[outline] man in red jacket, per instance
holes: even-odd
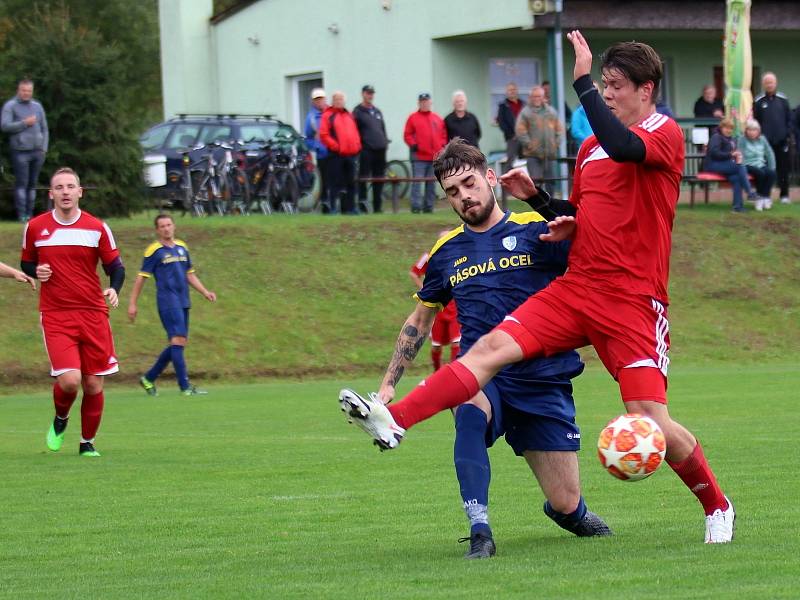
[[[345,106],[346,99],[344,92],[337,91],[332,94],[332,106],[325,110],[320,121],[319,133],[321,141],[330,151],[328,161],[329,177],[331,178],[330,213],[335,213],[337,201],[341,198],[341,213],[346,214],[358,214],[355,207],[356,173],[355,168],[356,158],[362,147],[360,137],[355,120]]]
[[[404,140],[410,149],[413,177],[428,177],[432,180],[425,183],[425,196],[423,205],[421,195],[421,183],[413,183],[411,190],[412,213],[424,212],[428,213],[433,212],[433,208],[435,196],[435,180],[433,176],[433,160],[438,153],[447,143],[447,133],[445,124],[441,116],[431,110],[432,102],[430,93],[421,93],[418,97],[418,110],[410,115],[406,122],[404,132]]]

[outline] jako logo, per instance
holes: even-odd
[[[455,267],[467,261],[469,259],[465,256],[463,256],[455,261],[453,266]]]

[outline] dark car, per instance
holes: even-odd
[[[259,148],[268,144],[288,141],[295,146],[299,164],[312,164],[310,176],[307,169],[299,169],[297,177],[301,194],[306,192],[314,185],[312,158],[303,138],[292,126],[269,115],[179,115],[169,120],[152,127],[139,137],[139,141],[145,155],[163,155],[166,159],[166,185],[152,188],[154,192],[165,197],[168,203],[173,204],[181,197],[182,165],[182,150],[193,149],[190,155],[192,162],[197,161],[206,151],[202,146],[214,142],[231,143],[236,150],[246,155],[246,163],[255,163],[261,155]]]

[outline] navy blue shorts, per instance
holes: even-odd
[[[167,338],[178,337],[188,337],[189,319],[189,308],[173,308],[171,309],[159,310],[159,315],[163,326],[167,333]]]
[[[580,430],[575,421],[575,411],[571,384],[568,379],[560,382],[531,382],[495,377],[483,389],[491,404],[492,418],[487,429],[486,440],[487,447],[492,446],[497,439],[503,436],[517,455],[522,456],[525,451],[576,451],[580,449]]]

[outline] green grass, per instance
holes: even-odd
[[[413,304],[408,267],[429,247],[442,227],[456,224],[452,212],[443,209],[432,215],[388,214],[356,218],[316,216],[178,219],[178,234],[188,242],[202,281],[220,297],[214,306],[193,293],[192,336],[186,357],[198,381],[234,377],[251,380],[267,377],[327,377],[345,373],[366,375],[385,368],[389,347]],[[725,206],[711,205],[679,210],[675,225],[670,316],[674,360],[694,363],[739,362],[784,362],[797,353],[800,324],[798,305],[800,261],[800,205],[778,206],[768,214],[731,215]],[[152,238],[152,222],[145,216],[110,221],[130,274],[120,309],[110,315],[123,371],[119,377],[132,382],[149,366],[163,343],[163,334],[155,309],[152,281],[144,288],[137,325],[129,324],[125,315],[131,282],[140,265],[142,251]],[[34,295],[4,279],[0,283],[0,331],[4,332],[0,349],[0,394],[22,383],[38,385],[47,369]],[[0,261],[17,263],[20,229],[16,224],[0,224]]]
[[[795,366],[714,366],[676,369],[670,385],[672,413],[699,436],[722,484],[735,503],[739,515],[736,542],[723,546],[704,546],[702,511],[666,466],[643,483],[622,483],[605,474],[594,456],[593,443],[603,423],[621,411],[615,384],[596,368],[578,379],[576,395],[585,444],[580,456],[584,492],[592,509],[604,516],[616,533],[611,539],[577,539],[561,531],[541,513],[542,496],[524,463],[501,441],[491,452],[493,471],[491,514],[499,552],[494,559],[477,563],[460,558],[466,548],[455,541],[467,531],[452,465],[452,418],[446,413],[413,429],[399,450],[380,454],[354,426],[347,426],[333,399],[342,383],[372,389],[377,379],[211,386],[211,395],[184,400],[167,380],[158,399],[130,387],[111,387],[97,446],[104,456],[93,460],[77,456],[77,409],[60,454],[46,451],[43,439],[53,411],[47,393],[7,396],[0,400],[0,454],[3,460],[0,596],[11,598],[249,598],[451,598],[471,596],[510,598],[608,597],[613,598],[796,598],[800,545],[796,439],[796,392],[800,384],[800,370]]]

